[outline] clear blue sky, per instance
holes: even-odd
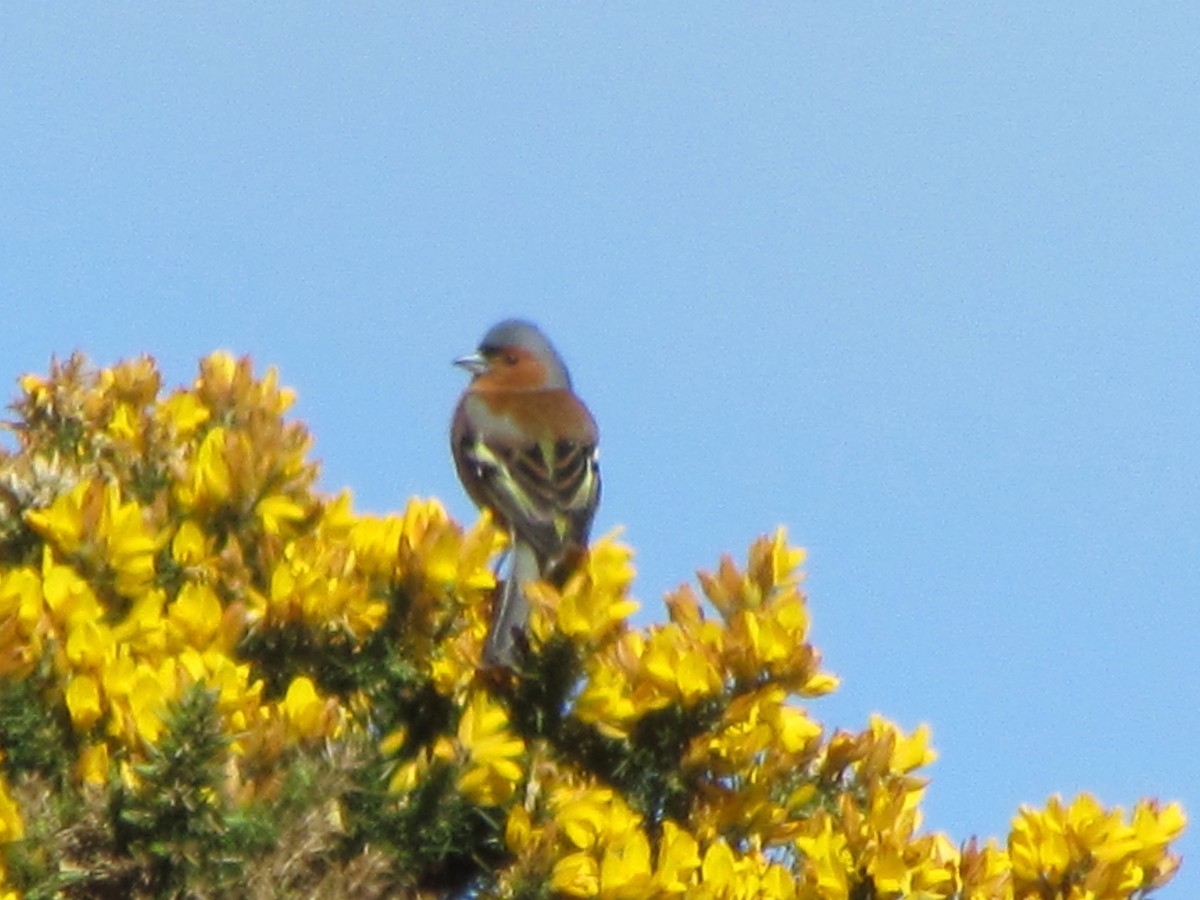
[[[0,13],[0,379],[12,397],[17,376],[80,347],[101,363],[149,351],[174,383],[190,379],[198,357],[221,346],[279,367],[315,434],[326,488],[352,487],[360,509],[397,510],[411,494],[441,496],[462,519],[474,516],[448,462],[445,422],[465,376],[447,365],[496,320],[515,313],[538,320],[557,343],[601,425],[606,490],[597,528],[624,526],[639,555],[638,595],[655,617],[661,593],[781,523],[808,549],[815,640],[845,686],[812,708],[825,723],[859,728],[877,710],[909,727],[929,721],[941,755],[927,801],[928,825],[953,835],[1003,834],[1018,804],[1085,789],[1126,807],[1145,794],[1180,800],[1200,820],[1200,99],[1200,4],[937,3],[933,4],[429,4],[395,5],[181,4],[3,5]],[[1200,897],[1200,821],[1182,845],[1191,857],[1167,898]]]

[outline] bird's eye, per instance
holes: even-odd
[[[504,362],[508,365],[516,365],[518,362],[518,358],[516,354],[510,353],[506,353],[504,357]]]

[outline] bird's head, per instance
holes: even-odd
[[[475,390],[532,390],[570,388],[570,379],[566,367],[548,340],[536,326],[529,322],[520,320],[506,320],[490,328],[482,339],[475,353],[456,359],[453,363],[473,374],[472,385]]]

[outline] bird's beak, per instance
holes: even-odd
[[[489,365],[486,359],[478,352],[454,360],[452,364],[466,370],[473,375],[481,375],[489,369]]]

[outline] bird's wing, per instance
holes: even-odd
[[[480,435],[467,433],[459,449],[472,467],[480,493],[518,535],[529,542],[544,561],[555,560],[570,544],[586,545],[600,492],[600,479],[596,445],[564,439],[526,443],[488,441]]]

